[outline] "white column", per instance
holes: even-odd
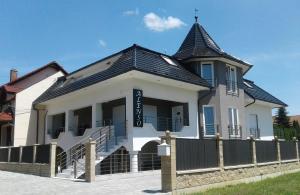
[[[138,172],[138,162],[139,164],[138,159],[138,151],[131,151],[130,154],[130,168],[131,172]]]
[[[71,121],[70,119],[71,115],[70,117],[70,112],[71,111],[67,110],[65,112],[65,132],[68,132],[69,130],[70,125]]]
[[[102,103],[97,103],[96,106],[96,126],[97,128],[97,124],[98,122],[98,127],[100,127],[103,123],[103,116],[102,112],[103,114],[102,107]]]
[[[92,127],[93,129],[96,128],[96,104],[95,102],[92,106]]]

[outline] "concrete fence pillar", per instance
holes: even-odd
[[[276,146],[277,150],[277,159],[279,163],[280,165],[281,163],[281,156],[280,145],[280,141],[279,141],[277,136],[275,136],[275,141],[277,148]]]
[[[250,138],[252,149],[252,161],[255,167],[257,166],[257,162],[256,151],[256,141],[254,137],[252,135]]]
[[[170,156],[161,156],[161,180],[162,190],[163,192],[167,192],[175,190],[176,188],[177,183],[176,182],[176,137],[170,134],[170,131],[166,131],[166,135],[161,137],[161,142],[162,144],[164,139],[169,146],[170,144]]]
[[[296,137],[293,138],[295,139],[293,139],[295,143],[296,151],[296,157],[299,164],[300,161],[299,156],[299,152],[298,141]]]
[[[19,148],[19,163],[23,162],[22,161],[22,157],[23,147],[21,145]]]
[[[221,171],[224,171],[224,161],[223,146],[223,138],[221,137],[219,133],[217,133],[216,140],[217,140],[218,150],[219,156],[218,154],[219,162],[219,167]]]
[[[139,161],[138,156],[138,151],[131,151],[130,154],[130,171],[133,172],[138,172],[138,166],[139,164],[138,159]]]
[[[91,139],[90,139],[88,143],[85,144],[86,153],[85,156],[85,178],[87,182],[91,182],[95,181],[95,169],[96,151],[96,142]]]
[[[11,147],[9,145],[8,150],[8,162],[10,162],[11,152]]]
[[[38,144],[34,144],[33,147],[33,159],[32,163],[36,163],[36,153]]]
[[[50,143],[49,161],[49,177],[55,177],[56,160],[56,151],[57,143],[55,142],[51,142],[53,143]]]

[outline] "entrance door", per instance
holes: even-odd
[[[125,128],[126,124],[125,123],[126,120],[125,113],[126,112],[125,105],[123,105],[119,106],[113,107],[113,122],[115,134],[115,136],[124,136],[126,135]]]
[[[183,126],[183,107],[181,104],[180,106],[176,106],[172,107],[172,130],[176,132],[181,130]]]
[[[257,114],[250,114],[249,117],[249,125],[250,135],[252,135],[256,138],[259,138],[260,134],[259,136],[258,127],[258,119]]]

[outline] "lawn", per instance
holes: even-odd
[[[241,184],[229,186],[222,188],[218,188],[209,190],[205,192],[199,193],[195,193],[192,195],[266,195],[276,195],[274,194],[279,195],[277,194],[284,195],[295,195],[300,194],[300,173],[294,173],[272,178],[257,182],[245,184]]]

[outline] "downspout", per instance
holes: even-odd
[[[201,128],[201,122],[200,118],[201,120],[200,107],[200,100],[201,100],[211,94],[212,90],[212,88],[210,88],[209,91],[200,97],[199,94],[201,91],[198,91],[198,99],[197,104],[198,114],[198,118],[199,134],[199,139],[203,139],[203,130]]]
[[[47,129],[46,124],[47,126],[46,119],[48,111],[48,110],[46,110],[44,118],[44,137],[43,144],[47,143],[45,142],[46,140]]]
[[[36,142],[35,140],[36,144],[38,144],[39,130],[39,110],[38,109],[34,107],[33,111],[34,110],[35,110],[37,115],[36,120]]]
[[[252,102],[248,104],[244,106],[247,107],[255,103],[256,102],[256,98],[251,95],[248,93],[246,94],[249,95],[252,99],[253,97],[253,102]]]

